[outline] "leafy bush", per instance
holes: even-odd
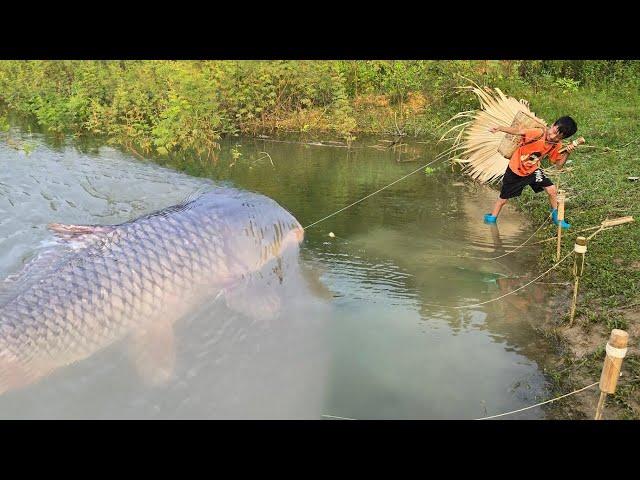
[[[0,100],[13,110],[32,116],[47,129],[61,135],[68,132],[106,134],[111,142],[162,153],[188,148],[210,156],[222,134],[251,133],[281,129],[303,132],[323,130],[335,134],[350,143],[358,132],[410,131],[416,135],[428,133],[440,122],[460,111],[477,107],[474,96],[455,87],[473,82],[499,87],[515,96],[529,96],[543,89],[558,89],[565,96],[584,88],[615,88],[620,95],[637,91],[639,85],[640,61],[514,60],[435,61],[431,60],[298,61],[0,61]]]

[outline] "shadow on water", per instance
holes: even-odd
[[[555,357],[533,328],[547,313],[544,307],[548,289],[538,284],[493,303],[467,309],[448,308],[483,302],[509,292],[529,279],[537,250],[528,247],[496,261],[463,258],[498,256],[523,243],[533,231],[523,216],[506,207],[497,228],[482,224],[482,215],[495,199],[496,191],[470,182],[444,165],[432,165],[434,171],[420,172],[306,231],[300,254],[301,269],[292,269],[278,322],[259,325],[216,301],[176,326],[179,359],[174,380],[162,389],[141,385],[121,346],[115,345],[55,374],[36,385],[0,398],[1,418],[45,417],[64,418],[320,418],[322,414],[359,418],[474,418],[527,406],[549,396],[542,366]],[[289,210],[304,227],[431,161],[437,151],[429,144],[416,144],[404,151],[382,148],[376,139],[362,139],[353,149],[236,137],[225,140],[215,162],[182,154],[146,162],[90,139],[53,148],[35,133],[31,135],[38,147],[28,155],[2,145],[0,160],[0,273],[4,276],[17,270],[50,237],[44,226],[51,221],[77,224],[118,223],[180,201],[201,186],[230,185],[267,195]],[[513,418],[544,418],[544,412],[536,408]]]

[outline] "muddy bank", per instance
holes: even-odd
[[[554,383],[554,398],[581,388],[599,381],[605,356],[605,346],[610,337],[611,329],[608,325],[590,320],[589,315],[577,314],[571,327],[569,327],[569,313],[571,308],[573,284],[558,286],[558,293],[552,298],[550,308],[551,314],[545,317],[538,329],[557,350],[560,360],[550,367],[547,373]],[[629,344],[627,354],[623,362],[619,381],[614,395],[608,395],[605,404],[603,419],[640,419],[640,399],[638,393],[640,382],[637,371],[640,352],[637,340],[640,336],[640,305],[631,305],[616,309],[628,327],[624,329],[629,335]],[[550,404],[548,410],[549,417],[556,419],[585,419],[590,420],[594,418],[600,392],[597,385],[584,391]],[[597,311],[592,311],[592,318],[599,318],[601,314],[611,314],[613,310],[602,307]],[[579,297],[578,305],[585,300]]]

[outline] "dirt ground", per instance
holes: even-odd
[[[544,334],[555,339],[563,359],[555,372],[563,394],[599,381],[605,354],[604,349],[611,333],[604,324],[585,324],[584,318],[576,317],[572,328],[558,320],[570,310],[571,300],[570,295],[562,295],[556,302],[553,309],[555,313],[547,318],[541,328]],[[622,375],[618,383],[615,395],[620,395],[627,407],[622,406],[610,394],[605,402],[603,418],[610,420],[619,419],[640,418],[640,396],[636,391],[629,394],[621,391],[621,387],[631,381],[637,381],[638,372],[633,370],[629,358],[640,358],[640,304],[616,310],[624,317],[628,326],[625,330],[629,335],[628,349],[621,371]],[[599,389],[597,385],[564,400],[558,401],[549,411],[551,418],[558,419],[593,419],[599,397]]]

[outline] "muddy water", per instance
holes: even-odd
[[[445,166],[433,165],[435,171],[419,172],[368,199],[308,229],[299,254],[304,276],[291,279],[279,318],[266,324],[255,323],[217,302],[181,321],[176,330],[177,368],[167,385],[149,387],[139,378],[128,357],[126,340],[58,371],[38,383],[0,396],[0,418],[327,418],[331,416],[361,419],[471,419],[525,407],[550,396],[542,369],[553,353],[533,328],[545,315],[546,286],[536,285],[504,299],[468,309],[450,308],[483,302],[515,289],[534,273],[537,250],[530,246],[496,261],[467,258],[497,256],[524,242],[534,232],[524,216],[506,206],[497,227],[483,224],[481,215],[490,209],[497,192],[468,181]],[[103,145],[53,144],[43,136],[12,131],[13,145],[0,144],[0,278],[14,272],[52,238],[45,225],[50,222],[85,224],[118,223],[176,203],[198,189],[229,185],[265,194],[292,212],[305,227],[427,163],[436,154],[433,145],[417,143],[402,149],[377,149],[375,140],[361,140],[352,151],[339,147],[236,138],[225,141],[216,160],[196,160],[191,156],[157,160],[157,164]],[[505,419],[545,418],[545,412],[538,407]],[[28,154],[19,147],[25,140],[30,146]]]

